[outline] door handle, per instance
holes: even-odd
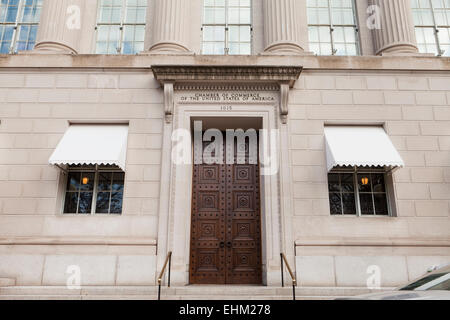
[[[220,242],[219,246],[220,248],[224,248],[225,246],[225,242],[221,241],[223,242]]]
[[[227,248],[232,248],[232,241],[231,243],[230,241],[226,243]]]

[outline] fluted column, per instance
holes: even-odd
[[[264,0],[263,6],[264,10],[264,27],[265,53],[284,54],[302,54],[307,51],[308,43],[308,33],[306,9],[306,0]]]
[[[188,46],[189,38],[190,1],[182,0],[154,0],[154,7],[151,44],[149,50],[152,52],[189,52]]]
[[[81,34],[81,23],[82,11],[85,0],[44,0],[39,27],[37,37],[35,48],[35,52],[52,53],[77,53],[79,49],[79,45]]]
[[[377,20],[372,29],[375,48],[377,55],[390,54],[399,54],[418,53],[412,16],[412,10],[410,4],[410,0],[370,0],[371,4],[375,6],[375,17]]]

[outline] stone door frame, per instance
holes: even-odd
[[[280,197],[282,187],[287,185],[281,183],[282,177],[290,177],[289,173],[285,171],[289,161],[287,143],[287,126],[281,124],[278,115],[278,102],[270,104],[232,104],[232,111],[223,112],[221,108],[222,103],[194,104],[175,104],[173,122],[165,124],[164,130],[162,176],[161,196],[158,237],[158,267],[161,266],[167,251],[173,251],[172,272],[172,284],[177,285],[189,285],[189,266],[192,180],[192,165],[175,165],[170,162],[173,145],[171,137],[173,131],[179,129],[191,130],[191,119],[206,117],[237,117],[262,118],[262,129],[280,129],[277,141],[279,148],[278,156],[279,170],[275,175],[261,177],[262,260],[263,278],[263,284],[270,286],[280,286],[280,267],[279,254],[283,251],[292,256],[291,247],[286,241],[291,235],[290,224],[285,222],[286,217],[282,218],[281,210],[285,207],[288,189],[283,191],[284,197]],[[169,181],[164,181],[167,176],[171,176]],[[287,208],[290,212],[290,199]]]

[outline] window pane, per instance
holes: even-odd
[[[124,186],[124,173],[120,173],[116,172],[113,175],[113,181],[112,190],[116,192],[123,192]]]
[[[99,192],[98,194],[97,192],[96,207],[96,213],[102,214],[106,214],[109,213],[110,193],[108,192]]]
[[[229,46],[229,54],[234,55],[239,55],[240,53],[240,47],[239,43],[230,43]]]
[[[358,174],[358,181],[359,191],[362,192],[372,192],[371,183],[372,185],[370,174]]]
[[[354,175],[352,174],[341,174],[341,182],[342,192],[354,192]]]
[[[371,177],[372,177],[373,185],[373,192],[377,193],[378,192],[386,192],[385,186],[384,175],[385,174],[372,174]]]
[[[357,26],[355,18],[354,0],[311,0],[307,2],[307,10],[309,33],[310,50],[320,55],[329,55],[333,54],[340,55],[355,55],[359,54],[359,47],[357,33]],[[330,32],[332,24],[334,29],[332,40]]]
[[[123,54],[136,54],[143,50],[143,45],[145,34],[145,26],[139,26],[124,26],[123,36],[122,51]],[[142,46],[140,45],[142,42]]]
[[[14,23],[16,20],[18,12],[18,7],[17,5],[9,5],[7,9],[6,16],[6,21],[4,22]],[[14,0],[13,3],[14,4]],[[18,4],[18,1],[17,2]]]
[[[143,51],[144,45],[147,4],[147,0],[102,0],[97,23],[97,41],[96,54],[136,54]],[[123,33],[120,29],[121,23],[123,26]]]
[[[120,39],[120,26],[99,26],[97,32],[97,43],[96,54],[118,54],[117,49],[119,45]]]
[[[387,199],[386,194],[382,193],[380,194],[374,194],[375,208],[377,216],[378,215],[389,215],[388,208]]]
[[[340,184],[339,174],[329,174],[328,177],[328,182],[329,192],[339,192],[341,191]]]
[[[240,54],[243,55],[250,55],[251,53],[251,44],[249,43],[241,43],[240,46]]]
[[[92,191],[94,187],[95,172],[90,172],[88,173],[82,173],[81,178],[80,190],[85,191]]]
[[[91,192],[81,192],[80,195],[78,210],[78,213],[81,214],[90,214],[91,212],[92,199],[93,193]]]
[[[342,210],[341,197],[339,193],[331,193],[329,194],[330,206],[330,211],[332,215],[342,215]]]
[[[251,39],[251,27],[249,26],[240,26],[239,29],[240,41],[243,42],[248,42],[250,45]]]
[[[360,193],[360,198],[361,214],[364,215],[374,215],[374,210],[373,205],[372,194],[362,193]]]
[[[416,36],[420,52],[427,53],[441,54],[447,56],[448,40],[446,40],[450,24],[450,1],[446,0],[433,0],[429,1],[421,0],[413,0],[412,5],[414,21],[416,28]],[[435,25],[439,31],[435,35]],[[439,52],[438,47],[445,52]],[[438,39],[436,42],[436,36]]]
[[[239,23],[242,24],[251,24],[251,9],[249,8],[241,8],[240,11],[240,16]]]
[[[144,42],[135,42],[134,45],[134,52],[137,53],[144,51]]]
[[[24,23],[39,23],[41,11],[43,3],[43,0],[38,0],[30,1],[32,0],[28,0],[23,3],[23,7],[21,15],[21,22]]]
[[[343,204],[343,208],[344,214],[349,215],[356,215],[355,195],[354,193],[343,193],[342,196]]]
[[[202,54],[217,54],[222,55],[226,53],[230,54],[243,55],[251,54],[251,1],[247,0],[204,0],[203,25],[203,39]]]
[[[0,26],[0,53],[10,53],[11,50],[15,52],[33,49],[35,41],[37,29],[37,24],[39,23],[42,0],[27,0],[22,2],[21,9],[19,13],[19,0],[2,0],[0,3],[0,24],[5,24]],[[17,23],[17,35],[13,37],[14,29]],[[17,42],[13,42],[15,37]]]
[[[214,43],[203,43],[202,52],[202,54],[206,55],[210,55],[214,54]]]
[[[112,174],[111,172],[104,172],[100,171],[98,174],[98,191],[109,191],[111,190]]]
[[[230,8],[228,11],[228,23],[231,24],[239,24],[240,21],[239,16],[239,8]]]
[[[68,176],[67,186],[66,190],[69,191],[78,191],[80,186],[80,181],[81,173],[77,172],[70,172]]]
[[[319,42],[319,35],[318,28],[316,27],[309,27],[308,31],[309,33],[309,41],[312,42]]]
[[[122,211],[122,205],[123,197],[123,193],[119,192],[113,192],[111,198],[111,206],[110,213],[113,214],[120,214]]]
[[[75,214],[77,211],[78,193],[76,192],[66,192],[65,199],[64,209],[64,213],[71,214]]]

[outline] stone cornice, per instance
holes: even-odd
[[[300,66],[262,66],[208,65],[153,65],[152,70],[156,79],[163,83],[168,81],[172,82],[209,81],[217,81],[219,82],[230,81],[280,83],[280,82],[287,83],[292,87],[301,74],[303,68]]]
[[[29,52],[22,52],[18,54],[0,55],[0,71],[15,71],[19,72],[51,70],[85,72],[102,71],[106,70],[110,71],[125,72],[131,71],[138,72],[148,72],[152,65],[164,65],[171,64],[175,61],[181,65],[201,65],[206,63],[217,66],[224,65],[236,66],[236,65],[261,67],[281,64],[288,65],[302,65],[304,71],[310,71],[319,70],[337,72],[341,71],[350,72],[428,72],[450,72],[450,57],[408,56],[298,56],[277,56],[265,55],[243,56],[211,56],[189,55],[91,55],[81,54],[77,55],[57,54],[33,54]]]
[[[246,83],[239,84],[231,83],[222,83],[192,82],[188,82],[186,83],[178,83],[173,87],[177,91],[279,91],[279,85],[275,83],[271,84],[271,83],[266,84],[264,83],[257,84],[251,83],[246,84]]]

